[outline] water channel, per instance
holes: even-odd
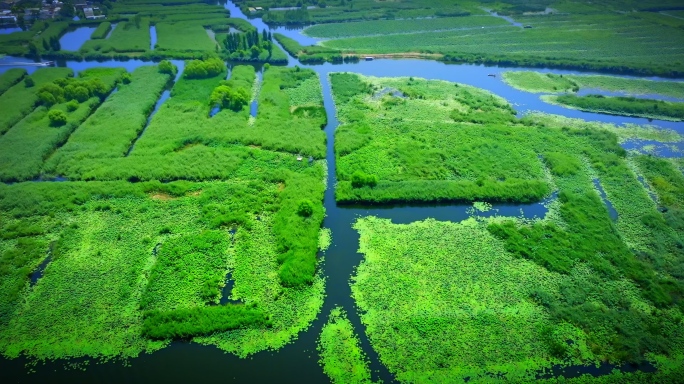
[[[409,76],[458,82],[485,89],[507,99],[519,112],[539,111],[587,120],[621,124],[627,123],[650,124],[684,133],[684,123],[677,123],[590,113],[568,109],[544,103],[537,95],[516,90],[501,81],[501,73],[508,70],[532,70],[562,74],[581,74],[576,71],[455,65],[432,61],[414,60],[378,60],[349,64],[302,65],[289,56],[289,64],[313,69],[320,75],[328,121],[326,128],[328,176],[324,202],[327,214],[323,226],[332,230],[332,243],[320,266],[321,272],[326,278],[326,295],[324,304],[317,318],[307,330],[299,334],[296,340],[277,351],[264,351],[246,359],[227,354],[214,347],[178,341],[159,351],[126,361],[89,362],[86,369],[66,369],[75,363],[86,364],[86,359],[40,362],[31,367],[32,374],[25,365],[30,361],[23,357],[12,360],[0,358],[0,370],[10,382],[94,382],[106,383],[193,382],[200,376],[205,380],[218,380],[225,382],[329,383],[318,363],[316,341],[331,309],[339,305],[345,309],[361,341],[363,350],[370,359],[373,379],[393,383],[393,377],[380,362],[377,353],[371,348],[351,294],[349,280],[363,257],[357,252],[359,235],[351,226],[357,218],[370,215],[391,219],[395,223],[408,223],[429,218],[441,220],[460,221],[472,215],[486,216],[497,215],[506,216],[543,217],[548,201],[532,204],[510,205],[495,205],[488,212],[473,212],[470,205],[337,206],[334,199],[334,187],[336,180],[334,149],[334,132],[338,124],[328,78],[328,73],[346,71],[365,75],[386,77]],[[122,62],[113,61],[99,62],[59,61],[58,66],[67,66],[77,72],[93,67],[123,67],[130,71],[140,66],[154,64],[137,60]],[[602,374],[610,373],[611,367],[607,365],[599,371],[591,367],[579,367],[558,373],[571,377],[584,373]],[[311,44],[316,40],[302,35],[300,30],[279,27],[270,30],[286,34],[304,44]],[[260,19],[249,19],[229,1],[225,5],[231,12],[231,16],[245,18],[259,29],[268,28]],[[0,62],[31,62],[25,59],[5,57]],[[163,103],[169,93],[164,92],[155,108],[155,112]],[[227,298],[232,285],[228,283],[223,295]],[[606,199],[611,216],[616,214]],[[36,67],[24,67],[31,73]],[[0,67],[0,72],[12,67]],[[682,152],[672,151],[674,156]]]

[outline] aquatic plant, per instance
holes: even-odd
[[[327,322],[323,327],[320,334],[317,348],[320,354],[319,362],[323,367],[324,372],[328,375],[333,383],[372,383],[368,360],[360,347],[360,343],[351,323],[347,318],[345,313],[340,307],[332,309]]]

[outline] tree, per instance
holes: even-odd
[[[34,82],[33,78],[29,77],[26,77],[24,80],[25,87],[29,88],[35,86],[35,82]]]
[[[78,109],[79,103],[75,100],[70,100],[66,105],[68,111],[71,112],[72,112]]]
[[[175,76],[177,69],[174,64],[167,60],[163,60],[158,64],[158,69],[160,73],[165,73],[170,75]]]
[[[43,38],[42,43],[43,48],[45,51],[49,51],[50,50],[50,46],[46,40],[44,39]]]
[[[65,112],[61,110],[52,110],[48,113],[48,117],[52,126],[61,126],[66,124],[67,120],[67,116]]]
[[[308,200],[301,200],[298,205],[297,214],[303,217],[308,217],[312,215],[313,211],[313,204]]]
[[[61,50],[61,45],[57,36],[51,36],[49,40],[49,44],[52,51],[57,51]]]
[[[132,80],[132,77],[130,73],[127,72],[122,75],[122,80],[123,84],[130,84]]]
[[[75,13],[74,7],[73,0],[63,0],[63,3],[59,13],[62,17],[68,18],[70,19],[74,17]]]
[[[258,58],[261,52],[261,51],[256,45],[252,45],[250,49],[252,59],[253,58]]]

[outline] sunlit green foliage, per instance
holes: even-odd
[[[5,92],[11,87],[16,84],[24,78],[27,74],[26,70],[21,68],[11,68],[5,72],[0,75],[0,96]]]
[[[371,78],[350,74],[333,74],[331,78],[340,125],[336,132],[336,147],[338,182],[336,189],[336,199],[342,202],[406,202],[495,200],[528,202],[538,200],[551,191],[543,178],[543,169],[532,148],[525,146],[533,129],[528,127],[512,127],[515,121],[514,112],[508,103],[493,95],[471,87],[446,82],[404,78],[391,79]]]
[[[592,75],[556,75],[549,73],[544,73],[525,71],[508,71],[503,74],[504,81],[510,85],[523,91],[539,93],[553,93],[569,91],[576,91],[583,88],[600,90],[612,92],[623,92],[629,94],[639,95],[643,94],[664,96],[678,98],[684,98],[684,82],[676,81],[660,81],[612,76]]]
[[[678,121],[684,120],[684,103],[670,102],[658,100],[646,99],[630,97],[614,97],[599,95],[576,96],[576,95],[565,94],[557,96],[547,96],[549,101],[573,108],[588,111],[630,116],[635,116]]]
[[[56,105],[49,111],[44,107],[40,107],[13,127],[10,131],[0,138],[0,179],[8,181],[26,180],[39,176],[43,162],[58,146],[66,142],[69,136],[92,112],[101,102],[100,98],[96,96],[86,100],[74,111],[68,112],[67,103],[63,102]],[[97,79],[103,93],[107,94],[112,90],[124,70],[119,68],[94,68],[83,72],[77,81],[88,82],[92,79]]]
[[[201,308],[181,309],[167,312],[153,311],[145,315],[143,326],[143,334],[153,339],[186,338],[224,331],[249,327],[263,327],[270,324],[266,316],[256,309],[237,304]]]
[[[217,58],[211,58],[206,60],[193,60],[188,62],[184,70],[183,75],[185,78],[192,79],[196,79],[212,77],[216,76],[226,71],[225,63]]]
[[[278,255],[272,230],[273,218],[267,215],[262,215],[253,224],[250,232],[239,227],[236,234],[235,259],[232,270],[232,277],[235,282],[232,292],[231,299],[243,301],[247,305],[256,304],[258,309],[270,315],[272,323],[270,328],[239,329],[234,331],[218,333],[207,337],[195,338],[195,341],[205,344],[213,344],[226,351],[245,357],[265,349],[277,349],[291,341],[297,333],[306,329],[316,317],[323,303],[324,293],[324,279],[318,275],[313,279],[312,284],[298,287],[283,287],[278,276]],[[301,223],[292,223],[292,225],[301,225]]]
[[[366,255],[352,284],[352,289],[370,340],[378,352],[381,360],[402,382],[453,381],[459,378],[484,379],[500,375],[514,381],[528,381],[535,377],[537,371],[555,364],[589,364],[605,359],[616,362],[639,358],[648,351],[667,355],[682,342],[684,335],[680,332],[681,314],[677,309],[658,310],[642,298],[638,287],[623,278],[606,279],[584,263],[574,264],[566,274],[558,274],[526,260],[516,258],[504,249],[504,245],[489,234],[484,223],[472,219],[456,224],[431,220],[405,225],[394,225],[390,221],[370,217],[358,221],[355,225],[361,236],[361,251]]]
[[[316,45],[304,46],[295,40],[281,34],[277,33],[273,36],[283,47],[288,53],[303,63],[321,63],[326,61],[339,63],[344,59],[340,51],[336,49],[332,49]]]
[[[34,80],[34,86],[28,87],[23,83],[18,83],[10,88],[0,96],[0,134],[4,134],[12,126],[33,110],[38,102],[38,91],[40,87],[56,79],[65,78],[73,74],[73,70],[66,68],[46,68],[37,70],[29,77]]]
[[[116,157],[124,156],[132,143],[145,126],[147,119],[164,87],[170,79],[169,75],[160,73],[156,66],[144,66],[134,70],[131,83],[126,85],[120,85],[118,92],[110,97],[70,136],[69,141],[50,158],[46,165],[46,172],[61,174],[68,174],[73,173],[72,169],[78,169],[85,159]]]
[[[328,322],[323,326],[319,340],[318,349],[320,353],[320,362],[323,366],[323,370],[330,378],[333,383],[371,383],[371,376],[367,359],[364,355],[359,345],[359,341],[350,322],[342,309],[338,307],[332,310],[329,316]]]

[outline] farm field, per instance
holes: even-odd
[[[204,128],[176,138],[157,123],[143,133],[146,118],[169,79],[168,65],[141,67],[129,75],[122,69],[89,69],[70,81],[54,81],[50,87],[66,86],[65,102],[50,106],[50,111],[63,110],[68,120],[58,129],[49,126],[47,106],[40,106],[0,139],[0,144],[26,150],[4,151],[1,170],[6,181],[33,178],[51,170],[69,176],[70,182],[2,184],[0,189],[3,235],[0,244],[3,268],[2,321],[0,325],[0,347],[6,357],[24,355],[41,359],[84,357],[97,358],[128,358],[163,348],[176,338],[192,339],[244,357],[266,349],[280,349],[313,321],[322,303],[324,281],[315,269],[323,211],[322,205],[324,162],[298,162],[293,154],[250,147],[231,141],[216,148],[209,127],[210,94],[225,77],[226,66],[219,61],[217,78],[189,68],[209,68],[209,62],[198,61],[187,65],[185,75],[174,85],[169,109],[162,109],[152,121],[188,117],[206,119]],[[291,114],[294,124],[282,128],[282,136],[303,128],[319,132],[324,116],[314,113],[322,101],[316,73],[284,68],[267,68],[261,93],[279,104],[263,108],[250,129],[259,129],[262,120],[285,119]],[[106,98],[88,98],[73,109],[68,87],[96,80],[104,85],[105,96],[117,85],[119,91]],[[120,162],[130,159],[131,164],[157,165],[164,161],[175,182],[159,183],[165,176],[130,167],[122,168]],[[251,88],[256,76],[253,67],[237,67],[227,85]],[[223,120],[248,126],[249,116],[242,104],[220,112]],[[155,154],[143,139],[127,158],[129,148],[140,134],[156,146],[167,142],[173,149]],[[124,173],[107,173],[99,177],[80,175],[89,166],[106,170],[109,162]],[[224,171],[242,167],[241,175],[209,174],[199,163]],[[193,158],[195,174],[172,168],[188,160],[188,152]],[[41,263],[47,266],[35,286],[28,277]],[[74,289],[79,293],[65,299],[63,294]],[[227,275],[233,289],[224,293]],[[151,181],[130,184],[133,177]],[[52,156],[57,141],[65,142]],[[306,137],[307,145],[316,145],[311,138]]]
[[[684,374],[684,59],[680,0],[461,0],[232,0],[95,0],[96,21],[74,2],[46,3],[35,16],[33,0],[17,0],[9,11],[21,15],[15,27],[0,29],[0,369],[9,382],[193,382],[198,380],[237,383],[680,383]]]

